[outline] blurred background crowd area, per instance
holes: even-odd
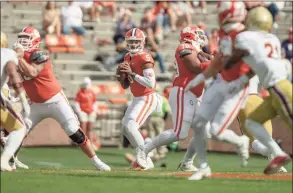
[[[101,136],[103,143],[115,144],[121,142],[120,122],[126,107],[131,98],[129,91],[124,91],[115,80],[115,70],[118,64],[122,62],[127,51],[124,36],[129,29],[137,27],[143,30],[147,37],[145,49],[151,53],[156,62],[155,69],[159,92],[163,95],[171,86],[174,73],[173,63],[175,50],[179,42],[179,33],[182,28],[188,25],[196,25],[203,29],[208,37],[209,43],[203,50],[207,53],[214,54],[218,49],[217,2],[209,1],[155,1],[151,2],[133,1],[116,2],[112,1],[65,1],[61,2],[33,0],[29,1],[11,1],[1,1],[1,31],[5,32],[8,36],[10,47],[16,41],[17,33],[21,31],[23,27],[31,25],[39,30],[43,39],[42,46],[50,52],[55,73],[62,85],[65,93],[74,107],[76,95],[86,76],[90,79],[92,89],[96,95],[97,102],[94,107],[97,114],[97,120],[94,124],[95,136]],[[272,14],[274,19],[273,33],[277,35],[282,43],[282,56],[292,61],[292,1],[267,2],[263,1],[255,2],[245,2],[248,10],[258,6],[266,6]]]

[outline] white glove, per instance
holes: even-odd
[[[201,74],[199,74],[194,78],[186,85],[184,91],[185,89],[185,93],[186,92],[202,83],[205,79],[204,75],[200,73]]]
[[[24,49],[22,45],[18,43],[15,43],[13,46],[13,50],[16,52],[17,56],[20,60],[21,57],[22,59],[24,55]]]
[[[237,80],[232,81],[228,83],[228,91],[229,93],[233,93],[237,92],[241,90],[248,84],[249,80],[249,78],[245,75],[240,76]]]
[[[16,50],[17,48],[23,51],[24,51],[24,49],[22,45],[18,43],[14,43],[12,48],[14,49],[12,50]]]

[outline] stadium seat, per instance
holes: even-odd
[[[109,96],[109,97],[108,101],[112,104],[125,104],[127,103],[126,94],[125,90],[119,85],[121,84],[108,84],[107,87],[107,92]]]
[[[84,49],[82,43],[82,37],[73,35],[64,35],[60,36],[52,35],[46,35],[45,40],[46,45],[48,50],[51,52],[60,52],[79,53],[84,53]]]
[[[94,85],[92,88],[95,94],[98,95],[105,94],[106,93],[105,86],[103,85]]]
[[[106,104],[108,103],[98,102],[97,107],[96,111],[97,109],[97,117],[101,117],[105,115],[109,112],[110,108],[108,104]]]

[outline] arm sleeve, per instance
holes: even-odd
[[[156,81],[155,76],[154,70],[152,68],[148,68],[148,69],[143,70],[143,75],[145,76],[141,76],[137,74],[136,74],[134,78],[138,83],[148,88],[154,88],[155,86]]]

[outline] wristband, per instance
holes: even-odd
[[[136,74],[137,73],[132,72],[131,75],[132,78],[135,78]]]

